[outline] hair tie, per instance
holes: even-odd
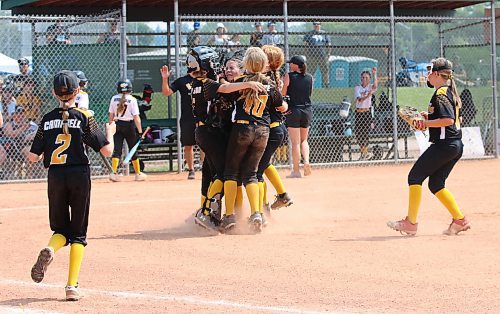
[[[62,124],[63,123],[65,123],[65,124],[69,122],[67,120],[63,120]]]

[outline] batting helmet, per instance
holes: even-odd
[[[186,60],[186,64],[188,69],[188,73],[203,70],[207,71],[210,77],[213,73],[214,78],[215,77],[215,73],[219,73],[220,69],[220,62],[218,53],[213,49],[207,46],[197,46],[191,50],[187,56]]]
[[[85,87],[86,83],[87,85],[88,80],[85,75],[83,71],[78,70],[74,71],[74,72],[78,79],[79,79],[80,83],[79,82],[80,87]]]
[[[130,80],[128,79],[122,79],[117,82],[117,92],[120,93],[131,93],[133,90],[132,84]]]

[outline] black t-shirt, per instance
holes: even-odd
[[[173,92],[179,91],[181,98],[181,115],[180,119],[188,121],[194,121],[193,112],[191,102],[191,90],[193,82],[195,79],[189,75],[185,75],[185,76],[178,78],[170,84],[170,87]]]
[[[193,80],[191,92],[192,110],[196,122],[205,122],[209,112],[213,109],[217,95],[217,91],[221,84],[211,79],[207,78],[198,78]]]
[[[436,90],[431,99],[428,110],[428,120],[434,120],[442,118],[450,118],[454,120],[453,124],[449,126],[437,128],[429,128],[429,141],[434,143],[440,140],[449,139],[462,139],[462,133],[460,128],[459,109],[454,103],[451,88],[445,86]]]
[[[44,154],[44,158],[43,163],[46,168],[55,166],[74,165],[88,165],[89,161],[83,144],[90,146],[94,151],[98,152],[101,148],[109,143],[94,118],[86,111],[76,108],[70,108],[68,121],[69,131],[68,135],[64,134],[62,127],[62,108],[57,108],[44,115],[39,125],[37,133],[31,147],[31,152],[37,155]]]
[[[233,93],[233,97],[236,99],[235,110],[235,120],[245,120],[262,125],[269,125],[271,122],[270,111],[275,111],[277,107],[281,106],[283,101],[282,97],[278,90],[267,80],[265,80],[261,83],[267,87],[267,94],[259,94],[257,98],[253,99],[253,101],[242,97],[241,91]],[[244,82],[246,77],[245,75],[236,79],[236,82]]]
[[[283,114],[279,111],[275,109],[274,110],[270,110],[270,115],[271,123],[274,122],[282,122],[284,118]],[[275,76],[273,71],[270,71],[265,74],[270,80],[274,82],[276,81]],[[279,107],[278,105],[277,107]]]
[[[303,75],[297,72],[289,72],[289,85],[287,89],[287,94],[290,98],[289,106],[291,110],[294,107],[302,107],[311,105],[311,101],[310,97],[312,93],[312,86],[313,79],[311,75],[307,73]]]

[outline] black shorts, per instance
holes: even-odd
[[[355,117],[355,122],[354,129],[357,141],[359,145],[364,146],[368,146],[369,142],[369,135],[371,131],[372,115],[370,111],[365,112],[356,112]]]
[[[195,135],[195,130],[196,128],[195,121],[190,119],[181,119],[180,122],[180,137],[181,145],[184,146],[193,146],[196,144]]]
[[[310,106],[306,106],[302,107],[294,107],[291,109],[289,114],[285,115],[286,119],[286,123],[287,127],[294,128],[307,128],[310,126],[312,118],[312,107]]]

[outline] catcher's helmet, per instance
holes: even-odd
[[[203,70],[207,71],[210,74],[214,74],[219,72],[220,68],[220,62],[218,53],[213,49],[207,46],[198,46],[190,50],[187,56],[186,60],[186,64],[188,69],[188,73]]]
[[[130,80],[128,79],[122,79],[117,82],[117,92],[120,93],[131,93],[133,90],[132,84]]]

